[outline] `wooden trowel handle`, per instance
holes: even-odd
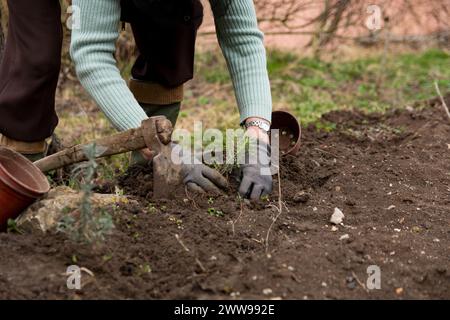
[[[100,152],[95,158],[100,158],[132,151],[139,150],[146,148],[146,144],[143,135],[142,128],[136,128],[138,129],[133,129],[107,137],[98,140],[87,144],[79,145],[69,148],[47,157],[34,163],[42,172],[46,172],[84,161],[88,160],[84,152],[84,148],[90,144],[95,143],[97,148]]]

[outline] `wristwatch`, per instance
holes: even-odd
[[[243,126],[244,126],[245,129],[248,129],[250,127],[257,127],[266,132],[267,133],[269,133],[271,127],[269,122],[265,120],[259,119],[258,120],[254,120],[245,122]]]

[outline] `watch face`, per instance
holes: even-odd
[[[262,129],[268,132],[269,130],[270,132],[270,125],[266,123],[261,123],[261,129]]]

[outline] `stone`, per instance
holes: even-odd
[[[16,221],[18,228],[25,232],[41,231],[45,233],[49,231],[55,230],[59,222],[65,214],[78,208],[83,194],[68,187],[60,186],[50,190],[50,191],[45,197],[31,205]],[[94,193],[91,198],[93,210],[102,209],[109,206],[121,204],[134,205],[138,205],[137,201],[128,199],[126,196],[121,196],[113,194],[100,194]]]
[[[345,234],[343,235],[338,239],[342,241],[343,240],[349,239],[350,238],[348,234]]]
[[[339,208],[335,208],[334,211],[334,212],[331,217],[330,220],[331,223],[337,225],[342,223],[344,218],[345,217],[343,213]]]
[[[268,288],[264,289],[263,290],[263,294],[265,295],[269,295],[273,293],[272,289]]]

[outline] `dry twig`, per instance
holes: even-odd
[[[233,237],[235,234],[235,225],[240,219],[243,213],[244,207],[243,209],[243,204],[242,200],[239,195],[240,207],[240,213],[238,217],[237,216],[236,220],[231,220],[232,228]]]
[[[279,197],[278,202],[279,206],[277,207],[274,206],[278,212],[277,216],[274,218],[269,228],[267,233],[265,242],[266,250],[266,254],[268,253],[269,249],[269,240],[271,231],[276,222],[277,222],[283,211],[282,191],[281,184],[281,180],[280,169],[278,166],[278,191]]]
[[[441,101],[442,105],[443,108],[447,115],[450,121],[450,112],[448,107],[445,101],[445,100],[442,95],[438,84],[436,80],[434,83],[436,91]]]
[[[183,242],[178,234],[175,234],[175,237],[178,242],[186,252],[191,252],[191,251]],[[195,261],[196,263],[202,271],[202,272],[206,272],[207,271],[203,264],[201,262],[197,257],[195,257]]]
[[[178,234],[175,234],[175,237],[178,242],[183,248],[186,252],[190,252],[190,250],[183,242]]]

